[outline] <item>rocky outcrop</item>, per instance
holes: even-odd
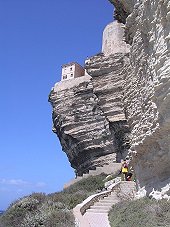
[[[170,133],[170,59],[170,2],[167,0],[144,0],[140,1],[110,0],[110,2],[114,3],[116,8],[116,13],[120,15],[117,18],[125,23],[126,37],[126,41],[131,45],[131,49],[129,57],[129,66],[126,66],[128,71],[130,72],[125,79],[125,97],[124,97],[126,113],[131,130],[131,149],[130,151],[133,158],[133,163],[138,181],[140,187],[144,187],[148,194],[154,189],[160,191],[164,187],[164,192],[168,191],[170,187]]]
[[[114,139],[114,147],[117,153],[117,162],[122,158],[122,153],[124,157],[129,147],[129,127],[127,123],[125,114],[124,109],[123,100],[122,102],[124,92],[123,90],[124,78],[127,72],[123,71],[128,59],[128,54],[117,53],[106,57],[105,55],[91,57],[88,61],[86,61],[85,67],[87,71],[92,77],[92,83],[94,88],[94,92],[98,99],[98,104],[104,115],[108,121],[109,125],[110,131]]]
[[[126,23],[126,19],[130,13],[132,13],[135,1],[136,0],[109,0],[113,5],[114,3],[115,8],[114,12],[114,16],[117,21],[124,24]]]
[[[49,99],[53,107],[53,130],[59,137],[63,150],[67,155],[72,167],[77,170],[76,171],[79,176],[87,172],[91,169],[95,169],[96,166],[101,166],[108,164],[117,160],[118,161],[126,154],[129,147],[129,142],[128,138],[129,130],[126,120],[122,103],[123,92],[122,87],[124,79],[124,72],[121,71],[126,61],[126,55],[118,53],[106,58],[103,54],[99,54],[90,58],[86,62],[86,69],[89,75],[71,80],[59,82],[55,85],[50,94]]]

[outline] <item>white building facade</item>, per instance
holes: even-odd
[[[83,67],[77,63],[76,62],[72,62],[67,64],[62,65],[62,76],[61,80],[67,80],[83,76],[85,75],[85,71]]]

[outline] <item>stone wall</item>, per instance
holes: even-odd
[[[125,102],[126,114],[131,130],[131,149],[130,151],[133,158],[133,162],[140,187],[145,187],[148,194],[153,190],[161,190],[164,186],[168,191],[170,180],[170,109],[170,30],[170,2],[167,0],[144,0],[138,1],[110,0],[110,2],[114,3],[116,8],[116,17],[125,23],[126,35],[126,40],[131,46],[129,58],[129,63],[126,67],[129,73],[126,78],[124,104]]]

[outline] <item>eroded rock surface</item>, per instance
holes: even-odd
[[[50,93],[49,99],[53,107],[53,131],[58,135],[63,149],[66,153],[68,157],[72,167],[76,169],[78,175],[88,172],[89,169],[93,169],[97,166],[102,166],[117,160],[118,161],[126,154],[129,147],[129,138],[128,140],[129,129],[126,120],[122,103],[123,92],[122,88],[124,79],[124,73],[122,70],[127,58],[125,54],[115,54],[109,57],[105,57],[103,54],[99,54],[90,58],[86,63],[86,69],[90,76],[87,76],[57,83]]]
[[[119,0],[109,0],[116,5],[115,6],[119,21],[123,21],[125,23],[126,35],[126,40],[131,46],[129,58],[129,65],[126,69],[130,72],[125,79],[126,83],[125,88],[125,105],[128,121],[131,128],[131,153],[133,157],[133,161],[137,177],[140,187],[145,187],[147,194],[153,190],[161,190],[161,188],[165,188],[169,190],[170,183],[169,179],[170,173],[170,92],[170,9],[170,2],[167,0],[145,0],[139,1],[135,0],[131,1]]]

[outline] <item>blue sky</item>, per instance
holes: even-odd
[[[87,56],[91,56],[101,51],[102,31],[107,24],[113,20],[113,7],[108,0],[67,0],[63,1],[51,0],[0,0],[0,89],[0,97],[1,101],[0,116],[0,150],[1,154],[0,163],[0,209],[6,209],[11,202],[16,199],[34,192],[41,192],[50,193],[62,190],[64,184],[74,177],[74,172],[70,165],[64,152],[61,151],[61,147],[57,137],[52,131],[52,121],[51,117],[52,109],[48,100],[48,95],[54,84],[60,80],[61,70],[61,65],[73,61],[77,61],[82,66]]]

